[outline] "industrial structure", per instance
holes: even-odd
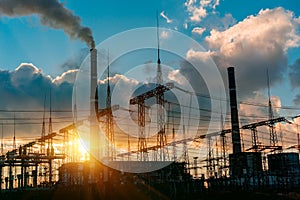
[[[178,88],[174,83],[163,83],[162,76],[160,55],[158,42],[158,52],[156,83],[155,87],[130,99],[130,105],[137,106],[138,138],[134,141],[128,139],[128,151],[120,153],[115,151],[116,143],[113,110],[120,109],[117,105],[111,105],[111,94],[109,82],[107,87],[106,108],[99,110],[98,103],[97,72],[97,50],[93,48],[90,52],[91,59],[90,110],[88,121],[90,125],[90,150],[79,152],[80,145],[77,127],[84,122],[75,120],[69,125],[62,128],[57,132],[52,131],[52,120],[50,111],[48,135],[45,128],[46,124],[44,116],[43,119],[41,137],[18,147],[14,144],[12,149],[2,154],[0,158],[0,187],[2,195],[15,191],[37,190],[56,191],[53,197],[65,194],[75,193],[82,190],[77,188],[88,188],[85,192],[90,198],[135,196],[140,197],[173,199],[195,195],[200,195],[208,191],[232,190],[247,191],[267,190],[290,191],[299,189],[300,183],[299,147],[299,133],[293,134],[295,143],[287,147],[278,144],[276,132],[277,124],[281,123],[292,124],[286,117],[280,117],[274,118],[270,98],[268,103],[269,109],[269,118],[240,126],[234,67],[227,68],[228,76],[231,118],[231,127],[227,129],[221,124],[220,130],[212,133],[204,134],[199,134],[193,138],[185,137],[185,125],[183,125],[183,137],[177,140],[175,132],[179,131],[170,115],[172,111],[169,105],[177,105],[165,98],[164,94]],[[119,161],[132,163],[133,161],[151,163],[151,161],[162,162],[171,161],[169,165],[161,169],[142,173],[130,173],[112,168],[99,161],[99,142],[97,138],[99,124],[105,126],[106,134],[108,143],[104,153],[109,161],[117,163]],[[157,108],[157,134],[152,138],[154,142],[150,142],[146,136],[145,123],[145,112],[147,100],[155,97]],[[258,128],[263,127],[270,129],[270,143],[266,145],[259,135]],[[206,147],[206,153],[198,153],[202,145]],[[162,109],[168,107],[168,115],[164,117]],[[247,147],[245,150],[245,139],[249,138]],[[195,144],[192,149],[186,144]],[[231,142],[227,139],[231,134]],[[219,117],[223,118],[222,112]],[[151,152],[154,156],[149,156]]]

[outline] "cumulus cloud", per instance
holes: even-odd
[[[137,85],[138,83],[138,81],[134,79],[131,79],[121,74],[115,74],[114,76],[105,78],[104,80],[99,80],[98,82],[101,84],[107,84],[107,83],[109,79],[110,83],[115,84],[119,81],[122,82],[126,83],[124,84]]]
[[[235,24],[236,20],[234,18],[230,13],[226,13],[224,16],[220,16],[220,14],[216,9],[220,2],[219,0],[187,0],[185,3],[186,11],[187,15],[185,21],[184,19],[183,27],[186,29],[190,28],[189,29],[192,33],[193,34],[201,36],[205,30],[206,31],[208,32],[213,29],[219,30],[223,30],[226,29],[232,25]]]
[[[61,83],[66,82],[72,84],[73,84],[76,78],[76,75],[78,71],[78,69],[73,69],[75,70],[69,70],[65,72],[64,72],[60,75],[56,77],[56,78],[52,80],[53,83],[58,84],[63,84]]]
[[[261,53],[267,53],[267,50],[271,50],[278,45],[284,50],[290,47],[295,47],[299,45],[300,36],[296,33],[297,24],[292,12],[279,7],[280,8],[262,10],[255,16],[251,15],[239,23],[225,31],[221,32],[216,30],[212,30],[210,36],[205,39],[212,48],[218,48],[223,53],[230,53],[234,43],[238,43],[242,45],[250,45],[252,42],[254,47],[264,44],[264,48],[262,49]],[[229,56],[231,54],[224,54]]]
[[[22,63],[14,71],[0,70],[0,83],[1,85],[0,92],[2,96],[0,104],[0,110],[17,111],[38,111],[36,112],[15,112],[15,118],[38,118],[34,121],[29,121],[30,124],[18,125],[19,121],[16,122],[17,126],[16,132],[17,136],[30,133],[33,136],[40,136],[41,131],[42,117],[44,107],[45,95],[46,97],[46,102],[47,117],[48,117],[50,93],[51,90],[51,105],[53,110],[71,110],[71,103],[73,82],[76,71],[68,71],[57,77],[55,79],[48,75],[43,73],[43,71],[31,63]],[[63,118],[65,119],[60,121],[70,121],[64,123],[68,123],[72,121],[72,112],[60,113],[53,112],[53,130],[54,130],[63,124],[55,123],[59,120],[55,118]],[[4,117],[13,118],[13,112],[0,112],[0,117]],[[9,120],[5,122],[8,124],[13,121]],[[12,127],[5,127],[5,130]]]
[[[204,19],[207,15],[207,14],[206,10],[202,7],[198,7],[200,8],[193,8],[192,12],[192,16],[190,17],[191,21],[198,22],[200,22],[203,17]]]
[[[202,62],[204,62],[211,61],[212,57],[214,54],[214,52],[208,51],[196,51],[192,49],[191,49],[186,53],[186,57],[188,60],[195,59],[193,60],[198,60]]]
[[[31,63],[21,63],[11,74],[11,80],[13,85],[19,87],[17,86],[28,84],[28,80],[29,81],[33,78],[40,73],[41,73],[41,71]]]
[[[180,73],[180,70],[174,70],[168,73],[168,79],[181,85],[187,84],[186,83],[186,79],[183,78]]]
[[[206,28],[199,27],[195,27],[194,29],[193,27],[192,33],[199,34],[197,35],[202,35],[203,33],[206,29]]]
[[[190,21],[195,22],[199,22],[206,17],[207,17],[208,13],[216,9],[216,8],[219,4],[219,0],[199,0],[201,1],[193,0],[187,0],[184,5],[186,6],[187,12],[188,12]]]
[[[236,24],[237,21],[236,20],[232,15],[231,13],[227,13],[224,15],[222,15],[218,12],[212,12],[208,13],[207,17],[203,18],[200,23],[195,23],[190,21],[186,21],[191,29],[193,34],[193,28],[201,27],[206,29],[204,30],[209,33],[212,30],[223,31],[227,29]]]
[[[252,95],[252,92],[267,87],[266,81],[267,69],[269,69],[270,81],[272,85],[282,80],[284,72],[286,74],[287,58],[286,53],[287,49],[299,46],[300,38],[297,32],[298,24],[296,19],[293,13],[280,7],[279,8],[262,10],[256,15],[247,16],[247,18],[224,31],[220,31],[213,29],[206,38],[206,42],[211,50],[212,51],[211,55],[218,66],[224,71],[224,67],[233,66],[236,68],[236,76],[238,85],[241,89],[240,93],[244,95]]]
[[[73,88],[78,71],[78,69],[68,70],[61,74],[55,77],[45,74],[42,70],[31,63],[21,63],[16,69],[11,71],[5,70],[0,70],[0,92],[2,96],[0,103],[0,110],[5,110],[10,112],[0,112],[0,118],[10,119],[5,121],[5,124],[11,124],[4,127],[4,137],[8,137],[12,129],[13,117],[14,111],[31,111],[29,112],[15,112],[16,118],[35,118],[36,120],[16,121],[16,132],[17,138],[25,135],[29,137],[40,137],[42,128],[42,120],[44,108],[44,102],[46,107],[46,122],[47,124],[49,119],[50,97],[50,91],[51,93],[51,101],[53,128],[53,131],[57,131],[67,125],[73,122],[72,107]],[[107,86],[108,78],[110,81],[112,96],[112,104],[115,104],[114,100],[118,98],[118,104],[122,106],[120,102],[124,101],[123,104],[127,104],[131,94],[126,90],[129,88],[134,88],[140,83],[136,80],[120,74],[115,74],[112,76],[98,81],[99,89],[99,108],[105,108]],[[129,95],[129,98],[120,99],[120,96],[125,97]],[[79,111],[78,113],[79,117],[83,117]],[[25,123],[22,126],[19,122]],[[117,93],[113,91],[117,89]]]
[[[109,79],[111,94],[111,101],[112,105],[117,105],[125,107],[128,106],[129,100],[134,90],[140,83],[139,81],[133,78],[129,78],[125,75],[116,73],[109,77],[105,77],[98,79],[98,88],[99,108],[106,108],[107,85]],[[89,105],[89,101],[90,91],[86,89],[90,87],[89,80],[88,82],[86,76],[80,76],[80,73],[77,78],[76,85],[77,106],[79,110],[84,110],[88,109]],[[84,116],[81,118],[85,118],[85,112],[83,111]]]
[[[283,77],[287,71],[287,50],[291,48],[299,46],[300,39],[297,32],[298,24],[293,13],[282,8],[261,10],[257,15],[252,15],[222,31],[214,28],[207,37],[205,41],[208,47],[206,51],[200,51],[191,49],[186,53],[186,61],[198,61],[200,67],[213,60],[219,69],[223,77],[225,89],[228,89],[228,82],[227,67],[231,66],[235,67],[235,72],[237,91],[237,95],[238,101],[251,100],[258,102],[265,102],[265,106],[268,103],[267,98],[261,94],[265,92],[268,85],[267,71],[268,69],[270,84],[272,86],[283,81]],[[202,77],[193,68],[189,62],[182,62],[180,66],[180,74],[184,74],[191,84],[196,86],[196,91],[200,94],[218,97],[218,94],[209,94]],[[258,114],[260,113],[267,117],[268,116],[266,107],[261,110],[255,111],[252,106],[252,109],[243,107],[241,113],[244,115]],[[203,109],[210,109],[210,102],[201,97],[199,102]],[[280,105],[280,99],[277,97],[273,97],[271,89],[271,98],[273,106]],[[203,112],[202,119],[208,114]],[[274,113],[278,114],[278,110],[274,109]],[[227,110],[230,109],[228,104]],[[254,96],[257,100],[253,100]],[[228,95],[228,91],[225,93]]]

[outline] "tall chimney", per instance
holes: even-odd
[[[91,68],[90,81],[91,81],[90,88],[90,156],[98,156],[98,152],[97,149],[99,148],[96,141],[98,141],[97,137],[98,133],[98,126],[96,112],[95,108],[97,107],[96,104],[98,104],[97,95],[97,49],[93,48],[90,51]]]
[[[229,67],[228,69],[227,67],[228,73],[229,90],[230,98],[231,117],[232,135],[232,137],[233,153],[237,153],[241,152],[241,146],[240,137],[239,124],[238,111],[237,106],[236,89],[235,80],[234,67]]]

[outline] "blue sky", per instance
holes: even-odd
[[[66,60],[81,49],[87,47],[84,43],[78,40],[72,40],[65,34],[61,30],[57,30],[40,25],[39,20],[33,16],[28,17],[6,18],[2,18],[0,26],[1,42],[1,66],[2,69],[13,69],[22,62],[31,62],[48,73],[52,74],[56,74],[55,67],[62,64]],[[109,37],[119,32],[138,27],[149,26],[155,26],[156,23],[155,18],[156,9],[162,8],[160,1],[147,1],[149,2],[133,1],[114,2],[106,1],[77,1],[65,1],[65,6],[82,19],[82,25],[91,27],[96,43],[99,43]]]
[[[274,105],[299,106],[300,90],[300,66],[296,61],[300,56],[300,4],[295,0],[242,0],[160,0],[142,1],[138,0],[118,1],[107,1],[97,0],[85,1],[79,0],[75,1],[65,0],[60,2],[76,16],[80,17],[82,26],[91,28],[96,45],[115,34],[135,28],[156,26],[156,11],[160,12],[159,21],[161,27],[176,30],[194,39],[205,47],[224,74],[224,63],[236,66],[239,95],[240,100],[261,102],[266,100],[266,76],[265,69],[269,68],[271,81],[271,92],[274,97]],[[58,89],[64,78],[65,83],[72,84],[67,75],[73,74],[66,71],[72,67],[64,68],[64,63],[75,61],[81,53],[89,48],[84,42],[78,39],[71,39],[63,30],[41,25],[40,19],[37,15],[15,16],[8,16],[0,10],[0,68],[2,72],[6,70],[13,71],[22,63],[30,63],[38,69],[43,71],[44,82],[48,84],[47,74],[52,77],[52,82],[55,77],[60,76],[56,81]],[[9,103],[1,105],[3,109],[10,108]],[[249,113],[249,109],[243,107],[240,112]],[[9,86],[3,91],[13,93]],[[35,71],[35,68],[26,66],[29,71]],[[24,79],[29,78],[23,71]],[[33,101],[34,95],[27,99]],[[251,57],[257,51],[257,57]],[[148,58],[155,62],[156,58]],[[149,60],[141,60],[142,64]],[[242,45],[243,50],[239,49],[239,45]],[[276,19],[280,19],[276,25]],[[285,114],[291,111],[284,111]],[[265,23],[269,19],[270,23]],[[14,88],[17,92],[19,88]],[[25,94],[27,90],[22,90]],[[228,40],[232,40],[229,44]]]
[[[81,18],[83,26],[89,26],[92,30],[97,44],[111,36],[120,32],[139,27],[156,26],[156,21],[155,16],[156,10],[164,12],[173,22],[168,24],[160,18],[162,27],[173,28],[177,26],[178,30],[190,36],[194,37],[197,41],[202,42],[204,37],[195,36],[190,32],[193,27],[204,25],[205,28],[207,18],[215,17],[210,23],[220,24],[217,20],[223,19],[226,14],[231,14],[234,19],[238,22],[250,15],[256,15],[261,9],[270,8],[281,6],[294,12],[297,17],[300,13],[300,6],[296,4],[296,0],[287,1],[281,0],[264,0],[258,1],[248,0],[244,1],[232,0],[220,0],[219,4],[214,11],[216,14],[212,13],[212,9],[208,9],[207,14],[208,16],[200,22],[190,22],[189,26],[186,30],[183,25],[188,19],[189,14],[185,5],[185,1],[172,1],[168,0],[164,1],[139,1],[135,0],[125,1],[93,1],[62,1],[68,9]],[[1,69],[13,69],[22,62],[31,62],[46,73],[53,74],[57,74],[57,67],[81,49],[87,47],[84,43],[78,40],[71,40],[63,31],[41,26],[39,20],[34,15],[27,17],[18,17],[14,18],[2,17],[0,23],[0,51]],[[293,63],[300,51],[292,49],[289,62]],[[206,34],[210,33],[208,28]]]

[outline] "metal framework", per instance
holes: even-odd
[[[174,87],[174,83],[168,83],[165,85],[159,85],[155,88],[130,99],[130,104],[133,105],[138,105],[138,120],[139,132],[138,147],[138,151],[140,155],[139,157],[138,155],[138,159],[142,161],[148,160],[147,147],[147,143],[145,133],[145,100],[150,99],[150,98],[160,96]],[[158,132],[157,146],[159,146],[159,148],[162,148],[167,144],[164,132],[164,129],[160,129]],[[160,161],[164,160],[162,158],[164,157],[161,157]]]
[[[108,159],[113,160],[115,159],[115,149],[114,130],[114,126],[112,109],[110,109],[111,107],[111,94],[110,85],[109,78],[110,80],[109,73],[109,54],[108,57],[108,68],[107,81],[108,79],[107,87],[106,106],[107,110],[106,121],[106,133],[108,138],[107,143],[107,153]]]
[[[261,145],[258,140],[257,127],[262,126],[268,126],[274,128],[276,128],[273,126],[277,123],[281,122],[285,122],[290,123],[285,117],[278,117],[280,118],[276,118],[262,121],[245,125],[240,128],[244,129],[248,129],[251,130],[252,142],[252,147],[251,147],[246,151],[252,150],[256,151],[254,152],[261,151],[268,149],[271,149],[272,151],[277,150],[281,150],[283,146],[275,145],[275,143],[271,143],[273,144],[268,146],[264,145]]]

